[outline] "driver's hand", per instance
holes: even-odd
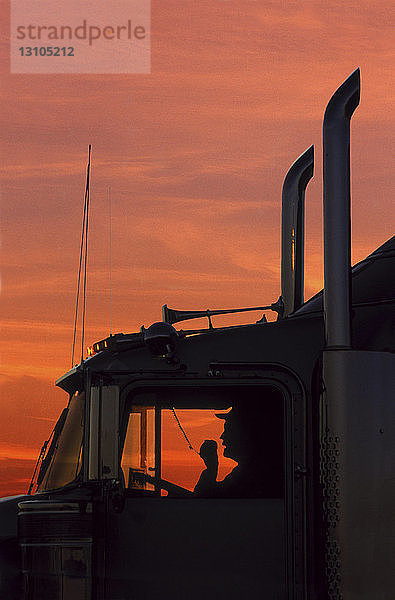
[[[200,448],[199,454],[203,460],[206,466],[209,471],[213,471],[216,473],[218,469],[218,463],[217,442],[213,440],[205,440]]]

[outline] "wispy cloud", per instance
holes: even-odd
[[[5,443],[0,441],[0,460],[10,459],[33,460],[37,460],[37,451],[30,447],[17,444]]]

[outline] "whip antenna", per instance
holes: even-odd
[[[83,360],[83,350],[85,323],[86,301],[86,289],[87,267],[87,247],[88,225],[88,219],[90,192],[90,178],[91,156],[91,145],[89,145],[88,154],[88,160],[85,191],[84,195],[83,218],[81,236],[79,263],[76,297],[73,339],[71,366],[73,368],[76,339],[78,317],[79,301],[81,285],[82,266],[84,262],[83,298],[83,318],[82,322],[81,351],[81,363]]]
[[[81,346],[81,364],[83,361],[84,342],[85,328],[86,304],[86,294],[87,272],[88,246],[88,236],[89,214],[90,192],[90,177],[91,155],[91,145],[89,145],[89,151],[87,171],[87,175],[85,195],[86,208],[85,229],[85,245],[84,268],[83,295],[83,306],[82,323]]]
[[[108,190],[109,214],[109,335],[111,335],[112,327],[112,214],[111,191],[111,187],[109,187]]]

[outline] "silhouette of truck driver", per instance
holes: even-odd
[[[237,462],[237,466],[221,481],[217,481],[218,465],[217,443],[213,440],[205,440],[200,449],[200,455],[207,468],[202,472],[194,489],[196,495],[202,497],[251,498],[283,498],[283,481],[284,477],[283,452],[283,403],[276,398],[267,403],[262,399],[247,400],[233,405],[229,412],[216,414],[216,417],[224,420],[224,430],[220,438],[224,447],[223,455]]]

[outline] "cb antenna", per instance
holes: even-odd
[[[109,228],[109,334],[111,337],[112,329],[112,206],[111,189],[109,186],[108,191]]]
[[[78,276],[76,296],[73,338],[71,368],[73,367],[76,341],[77,326],[78,318],[79,302],[81,287],[81,279],[83,273],[83,284],[82,282],[83,292],[82,321],[81,344],[81,364],[83,361],[84,337],[85,333],[86,299],[87,268],[88,250],[89,211],[90,197],[90,180],[91,158],[91,151],[92,147],[89,143],[88,154],[88,159],[85,190],[84,197],[83,215],[80,250]]]

